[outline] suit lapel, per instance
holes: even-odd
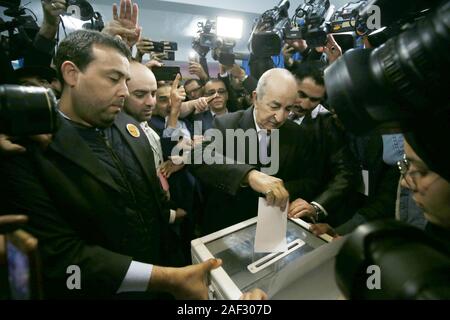
[[[153,152],[150,146],[146,136],[144,132],[141,128],[139,123],[132,118],[127,115],[123,112],[118,114],[118,115],[114,124],[119,131],[125,139],[128,144],[133,152],[147,178],[150,182],[151,187],[155,189],[155,181],[158,181],[156,175],[156,169],[154,165],[154,157]],[[136,126],[140,133],[140,137],[138,138],[133,137],[127,130],[127,125],[129,124]]]
[[[91,174],[95,178],[103,183],[120,192],[120,189],[106,170],[102,166],[96,157],[85,142],[80,136],[74,127],[67,120],[60,116],[61,120],[61,125],[57,132],[53,136],[53,140],[49,147],[51,149]]]
[[[253,113],[254,107],[251,107],[244,111],[243,115],[240,120],[239,123],[239,128],[243,129],[245,133],[248,130],[253,130],[253,131],[256,135],[256,155],[257,163],[256,163],[259,169],[261,165],[259,157],[259,143],[258,136],[256,132],[256,127],[254,121]],[[249,163],[250,158],[250,151],[254,149],[254,146],[250,145],[249,141],[247,138],[245,141],[245,147],[244,145],[246,163]],[[240,150],[236,150],[237,153]]]
[[[240,118],[239,127],[242,128],[245,132],[245,130],[252,129],[256,130],[253,114],[254,107],[251,107],[244,111],[244,113],[241,119]]]

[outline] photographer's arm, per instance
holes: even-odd
[[[38,34],[43,37],[49,40],[53,40],[55,37],[58,30],[58,26],[60,22],[60,15],[64,14],[66,10],[66,0],[44,0],[46,1],[41,1],[43,10],[44,17],[43,22],[40,29]]]
[[[60,21],[60,15],[66,11],[66,0],[47,0],[41,1],[43,12],[43,21],[38,33],[35,37],[33,43],[33,50],[27,50],[24,55],[25,65],[35,65],[50,66],[53,57],[56,44],[55,39]]]

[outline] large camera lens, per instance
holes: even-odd
[[[347,298],[354,299],[446,299],[450,298],[450,276],[448,272],[450,265],[449,253],[444,244],[428,236],[420,230],[394,220],[388,220],[368,223],[357,228],[345,241],[336,258],[335,270],[337,284]]]
[[[450,42],[450,1],[437,10],[434,14],[420,21],[412,28],[374,50],[351,50],[325,70],[325,81],[329,105],[336,110],[339,117],[347,129],[357,134],[367,132],[380,125],[390,125],[397,120],[398,126],[407,129],[413,126],[413,120],[428,115],[440,108],[448,107],[450,99],[450,93],[448,86],[450,75],[446,70],[450,70],[450,58],[447,47]]]
[[[0,88],[0,132],[6,134],[14,136],[28,135],[48,133],[52,133],[56,130],[57,122],[56,99],[51,90],[38,87],[29,87],[13,85],[2,85]]]

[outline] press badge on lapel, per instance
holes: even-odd
[[[130,135],[136,138],[140,137],[140,133],[139,129],[134,125],[132,124],[128,124],[127,123],[126,128]]]

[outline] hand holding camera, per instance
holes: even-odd
[[[141,58],[146,54],[151,54],[152,51],[154,51],[154,45],[152,41],[150,39],[146,38],[141,38],[136,44],[137,51],[137,55]]]
[[[195,61],[190,61],[189,64],[189,73],[197,76],[200,80],[207,81],[209,77],[204,70],[200,63],[194,62]]]

